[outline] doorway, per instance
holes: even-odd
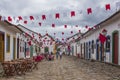
[[[4,33],[0,32],[0,62],[4,61]]]
[[[118,31],[115,31],[113,34],[113,49],[112,47],[113,51],[113,57],[112,61],[114,64],[118,64],[118,50],[119,44],[118,46],[119,42],[118,38],[119,40],[118,35]]]
[[[17,58],[16,57],[16,38],[13,38],[13,59]]]

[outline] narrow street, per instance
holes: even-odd
[[[54,61],[50,61],[44,60],[43,61],[39,63],[39,68],[38,70],[34,70],[31,72],[27,72],[26,75],[10,77],[11,78],[4,78],[0,79],[1,80],[120,80],[120,68],[112,66],[107,64],[96,62],[92,62],[76,58],[76,57],[67,56],[63,56],[62,60],[58,59],[58,60],[55,59]]]

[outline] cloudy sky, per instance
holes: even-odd
[[[91,27],[100,22],[111,15],[116,11],[116,3],[119,2],[120,2],[120,0],[1,0],[0,3],[0,11],[1,15],[6,17],[8,16],[15,17],[15,19],[13,22],[16,24],[19,24],[17,23],[16,23],[17,17],[20,16],[24,17],[25,18],[23,19],[28,21],[28,24],[24,24],[23,21],[20,21],[19,23],[26,27],[30,29],[40,33],[43,35],[47,32],[51,35],[54,36],[54,33],[56,33],[56,37],[65,38],[71,36],[71,33],[69,32],[73,31],[74,34],[79,32],[77,31],[80,30],[82,31],[80,32],[84,32],[86,31],[85,27],[87,24],[90,28]],[[111,10],[107,11],[105,10],[105,6],[106,4],[110,4],[111,6]],[[75,17],[70,18],[70,13],[71,11],[75,11],[76,14]],[[92,8],[92,14],[88,15],[87,12],[87,8]],[[55,15],[56,13],[60,13],[60,19],[55,19]],[[41,15],[46,15],[46,17],[47,19],[43,21],[41,18]],[[32,16],[30,15],[34,16],[35,20],[31,21],[30,22],[29,16]],[[55,28],[52,28],[50,25],[54,23],[56,25]],[[64,26],[65,24],[69,26],[65,29]],[[38,23],[41,22],[42,24],[42,26],[39,26]],[[64,32],[64,35],[60,34],[63,32]],[[78,25],[78,27],[75,27],[75,25]]]

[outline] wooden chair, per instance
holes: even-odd
[[[11,73],[10,72],[10,65],[8,61],[4,62],[2,62],[3,69],[4,71],[4,75],[8,77],[8,75],[9,77]]]
[[[4,73],[4,71],[1,61],[0,63],[0,77],[3,77]]]
[[[32,71],[33,63],[33,61],[31,60],[27,60],[27,65],[28,71]]]

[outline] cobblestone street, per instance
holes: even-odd
[[[103,63],[96,62],[92,62],[76,58],[76,57],[67,56],[63,56],[62,60],[58,59],[58,60],[55,59],[54,61],[50,61],[44,60],[43,61],[39,63],[39,68],[38,70],[34,70],[31,72],[27,72],[26,75],[10,77],[11,78],[0,78],[0,80],[120,80],[120,68],[116,67]]]

